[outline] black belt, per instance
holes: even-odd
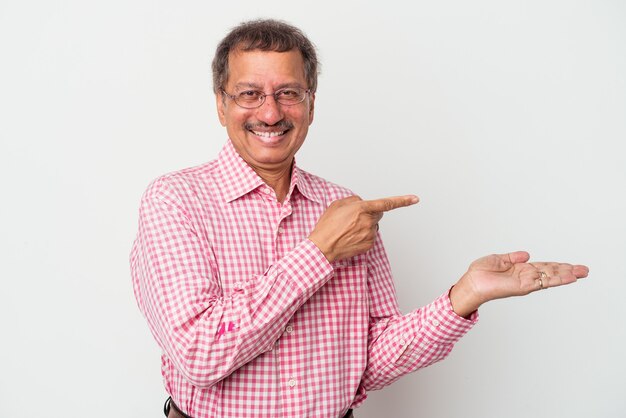
[[[165,402],[164,407],[164,413],[166,417],[171,418],[191,418],[191,417],[187,415],[178,408],[170,396]]]
[[[176,405],[170,397],[165,401],[164,408],[164,413],[166,417],[171,418],[192,418],[180,410]],[[349,409],[343,417],[344,418],[354,418],[353,411],[352,409]]]

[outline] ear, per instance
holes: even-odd
[[[314,109],[315,97],[315,93],[311,93],[310,95],[309,102],[309,125],[311,125],[313,121],[314,117]]]
[[[216,104],[218,116],[220,122],[222,126],[226,126],[225,105],[226,107],[225,101],[225,97],[224,97],[222,92],[221,91],[217,93],[216,94]]]

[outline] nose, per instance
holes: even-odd
[[[264,102],[258,109],[257,114],[257,118],[261,121],[269,125],[273,125],[277,123],[282,120],[284,116],[282,108],[273,95],[267,95]]]

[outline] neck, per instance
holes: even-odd
[[[277,170],[265,170],[259,167],[252,167],[255,171],[269,187],[273,189],[279,202],[283,202],[289,190],[291,179],[292,164]]]

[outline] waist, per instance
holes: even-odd
[[[289,358],[285,359],[284,351],[280,357],[274,350],[260,356],[226,378],[204,387],[194,386],[178,371],[167,355],[163,355],[162,371],[166,389],[182,407],[190,407],[195,410],[194,404],[200,407],[199,411],[213,411],[216,416],[220,415],[237,417],[237,410],[240,406],[245,414],[245,407],[249,406],[251,410],[259,411],[258,416],[279,416],[291,405],[298,405],[298,411],[295,416],[307,414],[299,411],[328,411],[323,415],[330,416],[343,410],[350,405],[359,404],[365,399],[365,393],[360,387],[360,375],[354,369],[364,370],[365,356],[360,360],[356,354],[351,362],[332,358],[327,361],[325,373],[311,373],[316,367],[314,362],[303,361],[299,373],[291,373],[281,370],[280,364],[288,363]],[[212,415],[205,412],[202,417]],[[312,393],[309,388],[316,388]],[[329,390],[333,393],[323,393]],[[192,393],[193,399],[189,398]]]
[[[170,396],[165,402],[164,409],[164,413],[167,418],[194,418],[182,411],[174,402]],[[354,418],[353,411],[351,408],[345,414],[340,417],[344,418]]]

